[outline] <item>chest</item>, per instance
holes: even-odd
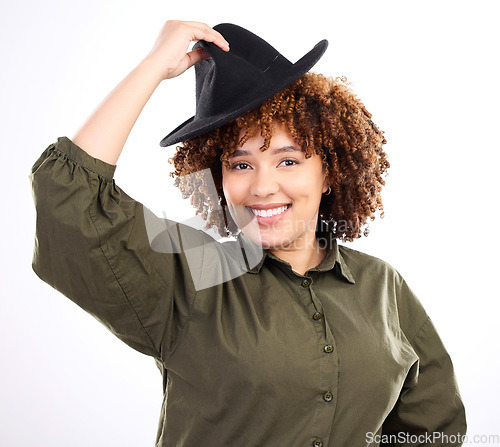
[[[387,393],[387,388],[401,383],[407,370],[415,360],[415,354],[399,328],[397,311],[394,300],[383,290],[375,287],[369,293],[360,291],[356,286],[326,275],[314,277],[290,279],[276,274],[270,275],[247,275],[240,280],[227,283],[196,299],[191,315],[172,360],[172,367],[180,370],[185,378],[202,371],[203,381],[216,384],[222,379],[235,382],[252,389],[262,389],[274,394],[282,390],[299,387],[303,390],[314,389],[323,378],[329,377],[329,387],[345,386],[351,392],[349,398],[361,398],[368,393]]]

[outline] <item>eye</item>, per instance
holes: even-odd
[[[249,164],[248,164],[244,162],[237,162],[232,165],[231,164],[231,169],[238,170],[245,170],[249,168],[250,167]]]
[[[286,166],[293,166],[299,163],[297,160],[291,159],[286,159],[282,161],[281,160],[280,165],[284,164]]]

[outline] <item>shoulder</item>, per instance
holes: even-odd
[[[387,262],[379,258],[339,244],[339,252],[343,260],[350,270],[359,292],[357,293],[367,294],[376,297],[383,302],[393,306],[397,309],[401,327],[410,340],[419,328],[428,318],[427,314],[420,301],[397,269]]]
[[[395,281],[401,281],[403,280],[398,270],[385,260],[369,254],[359,251],[347,246],[339,244],[339,253],[341,257],[350,270],[356,281],[364,277],[377,278],[383,278],[387,279],[391,278]]]

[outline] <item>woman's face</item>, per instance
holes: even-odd
[[[315,153],[307,159],[299,146],[285,130],[275,125],[268,150],[259,151],[265,140],[259,135],[252,137],[236,150],[229,160],[230,168],[222,166],[223,180],[223,190],[229,210],[235,222],[247,237],[264,248],[275,249],[303,249],[308,244],[315,244],[315,233],[321,197],[328,187],[322,167],[321,157]]]

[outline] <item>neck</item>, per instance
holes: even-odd
[[[326,255],[326,249],[320,246],[315,236],[314,238],[305,243],[300,246],[295,245],[287,247],[281,247],[278,249],[271,249],[270,252],[281,259],[287,262],[291,265],[293,271],[300,275],[304,275],[308,270],[319,265]]]

